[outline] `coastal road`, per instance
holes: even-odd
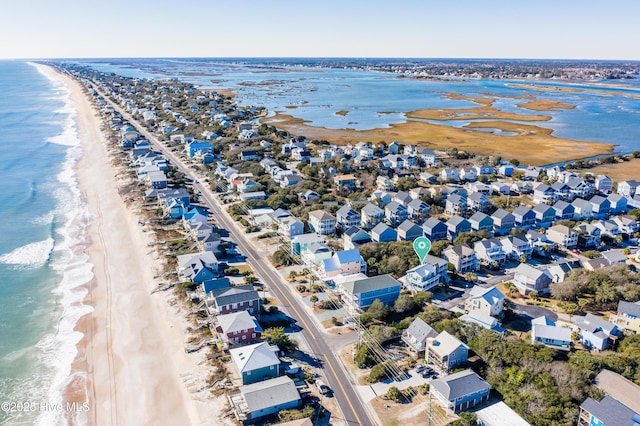
[[[200,177],[180,158],[169,149],[118,105],[110,101],[95,83],[94,86],[111,104],[126,119],[157,149],[175,166],[189,178],[193,180],[194,189],[199,190],[202,198],[214,214],[220,225],[229,231],[231,236],[246,257],[247,262],[273,293],[282,303],[284,308],[302,324],[302,333],[324,373],[327,383],[331,388],[342,413],[341,419],[334,414],[332,418],[336,420],[343,420],[346,425],[375,425],[350,381],[349,376],[326,340],[323,332],[319,330],[315,322],[306,311],[301,301],[283,281],[281,276],[268,260],[259,256],[243,232],[223,209],[216,200],[213,193],[206,182],[202,182]]]

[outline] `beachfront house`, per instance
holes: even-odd
[[[246,311],[253,315],[259,315],[260,311],[260,298],[257,292],[251,283],[246,285],[227,287],[213,290],[207,293],[206,298],[206,303],[209,313],[213,315],[227,314],[242,311]]]
[[[236,370],[240,376],[243,385],[259,382],[264,380],[281,376],[283,373],[280,360],[278,356],[279,349],[276,345],[269,345],[266,341],[254,344],[230,349],[229,352]]]
[[[301,404],[301,398],[295,383],[290,377],[286,376],[279,377],[239,387],[237,392],[229,395],[228,399],[237,420],[242,424],[251,424],[255,422],[278,413],[282,410],[293,409],[298,408]]]
[[[180,255],[177,258],[178,265],[177,267],[177,271],[179,279],[185,282],[192,282],[199,283],[216,278],[219,274],[218,264],[218,260],[212,251],[203,252]]]
[[[263,330],[256,319],[246,311],[241,311],[233,313],[216,316],[216,320],[218,324],[216,331],[219,337],[225,342],[237,345],[243,345],[251,343],[260,339]]]

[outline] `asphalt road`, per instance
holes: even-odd
[[[192,169],[156,138],[116,104],[109,100],[113,107],[138,130],[140,134],[147,138],[154,147],[164,154],[166,158],[189,178],[193,180],[194,189],[198,190],[203,200],[208,206],[221,226],[229,231],[232,238],[238,245],[247,262],[275,296],[281,301],[284,309],[302,325],[302,333],[324,373],[328,385],[332,390],[342,414],[342,420],[349,425],[372,425],[376,423],[372,420],[358,396],[340,362],[325,339],[325,335],[318,329],[314,320],[308,315],[299,299],[283,281],[279,274],[268,261],[258,255],[244,234],[216,201],[208,185],[202,182]],[[332,419],[339,420],[335,412]],[[104,98],[109,99],[101,92]]]

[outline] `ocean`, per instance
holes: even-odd
[[[4,403],[0,412],[0,424],[49,425],[63,423],[62,412],[51,409],[61,402],[81,334],[73,331],[77,320],[92,309],[82,304],[86,291],[82,286],[92,279],[91,265],[84,253],[87,243],[86,231],[89,216],[75,177],[75,165],[81,156],[75,113],[69,91],[59,77],[49,70],[41,70],[28,62],[0,61],[0,217],[0,360],[0,402]]]

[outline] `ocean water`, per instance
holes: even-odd
[[[54,73],[24,62],[0,61],[0,212],[0,334],[0,401],[12,403],[10,412],[4,404],[0,413],[0,424],[50,425],[63,423],[62,412],[50,408],[62,402],[62,396],[76,352],[76,344],[83,335],[73,330],[78,319],[92,309],[82,304],[86,291],[82,286],[92,279],[91,267],[85,254],[88,211],[82,199],[75,175],[75,165],[81,156],[74,109],[68,89]]]
[[[478,105],[468,100],[455,100],[447,98],[448,92],[472,97],[492,95],[496,98],[495,106],[500,110],[533,116],[537,112],[516,107],[524,100],[512,98],[530,94],[543,99],[561,100],[574,104],[575,109],[539,113],[552,117],[549,121],[531,122],[527,123],[553,129],[555,136],[589,142],[603,142],[617,145],[616,152],[628,153],[640,149],[640,79],[615,82],[619,88],[572,84],[564,82],[535,83],[553,86],[603,90],[631,97],[592,92],[560,93],[513,87],[513,83],[532,83],[528,81],[495,80],[433,81],[399,78],[395,74],[348,69],[322,68],[322,60],[317,62],[318,67],[302,67],[296,65],[296,59],[289,60],[289,66],[269,66],[269,60],[257,59],[130,59],[79,62],[99,70],[136,78],[175,78],[193,83],[204,88],[223,88],[235,90],[238,104],[264,106],[271,112],[280,111],[309,121],[311,125],[335,129],[348,128],[363,130],[388,127],[392,124],[406,122],[406,112],[421,109],[452,109],[473,107]],[[457,127],[483,119],[472,120],[432,121],[436,124]],[[349,111],[346,115],[336,114],[340,111]]]

